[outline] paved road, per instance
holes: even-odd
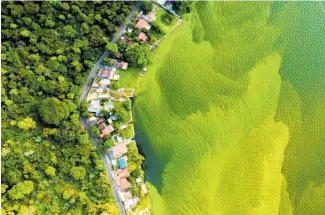
[[[93,142],[97,149],[104,163],[105,169],[109,178],[112,188],[113,194],[118,206],[119,211],[121,215],[127,215],[126,211],[122,202],[118,194],[116,181],[114,180],[113,173],[111,169],[111,162],[107,154],[102,153],[97,142],[97,138],[91,137],[92,142]],[[96,77],[97,72],[100,68],[104,59],[108,54],[106,50],[101,56],[94,66],[89,75],[80,94],[79,106],[79,108],[81,104],[86,98],[91,84],[93,79]],[[125,30],[127,26],[127,23],[125,23],[120,26],[119,30],[115,36],[113,38],[111,42],[116,43],[121,36]],[[131,12],[127,18],[130,22],[131,21],[135,13],[139,10],[141,4],[137,4],[136,6]],[[89,127],[87,118],[81,117],[80,118],[82,123],[86,130],[89,131]]]
[[[114,43],[116,43],[121,36],[125,31],[128,24],[128,23],[125,23],[121,25],[117,33],[114,37],[111,42]],[[128,20],[128,22],[131,21],[136,12],[140,9],[141,4],[140,3],[136,5],[136,6],[131,12],[127,18]]]

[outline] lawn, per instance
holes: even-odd
[[[135,106],[135,119],[137,131],[137,142],[145,154],[146,178],[153,186],[148,185],[153,209],[158,214],[293,214],[292,208],[301,209],[305,207],[320,211],[324,206],[320,193],[324,191],[324,184],[318,188],[314,185],[298,188],[302,180],[294,174],[304,175],[304,180],[312,182],[312,178],[323,181],[325,173],[311,153],[309,158],[322,174],[309,175],[291,163],[294,168],[285,171],[293,172],[285,177],[282,173],[283,162],[304,161],[305,145],[317,141],[315,145],[324,153],[321,142],[325,139],[321,131],[324,127],[324,112],[320,112],[320,107],[325,107],[323,100],[318,100],[325,82],[315,81],[310,94],[319,93],[314,97],[301,97],[303,90],[296,92],[296,88],[283,83],[283,71],[279,72],[284,62],[293,65],[294,59],[287,60],[283,55],[287,38],[283,39],[283,27],[308,17],[314,26],[325,25],[312,16],[304,16],[306,9],[302,9],[298,19],[287,21],[300,11],[294,5],[288,4],[294,15],[286,16],[288,8],[284,7],[274,17],[270,14],[272,3],[239,2],[200,2],[190,16],[184,17],[184,23],[155,49],[153,63],[148,68],[151,73],[146,73],[136,95]],[[290,123],[307,133],[309,128],[318,136],[313,139],[308,135],[309,142],[295,142],[291,135],[298,135],[289,132]],[[298,102],[287,103],[287,98],[284,94],[282,112],[284,119],[291,110],[293,114],[286,123],[276,119],[279,104],[279,96],[286,87],[291,99]],[[301,72],[299,80],[307,82],[315,74],[306,69],[312,68],[318,71],[321,67],[314,67],[310,59],[309,67]],[[297,189],[306,189],[305,200],[299,205],[295,205],[289,200],[302,197],[295,196]],[[284,153],[289,141],[295,146],[290,157]],[[313,105],[305,104],[303,113],[300,109],[300,103],[304,104],[307,100],[311,100]],[[287,69],[295,74],[296,70],[302,68],[292,65]],[[292,181],[288,192],[286,179]],[[324,56],[322,50],[315,48],[320,54],[315,56]],[[324,41],[324,37],[318,37],[314,41]],[[278,22],[271,22],[271,18],[279,18]],[[288,48],[302,45],[298,42]],[[308,123],[304,123],[302,119],[308,119]]]
[[[120,76],[119,84],[120,88],[135,88],[137,84],[138,78],[142,70],[142,68],[130,67],[125,71],[123,70],[119,70],[119,73],[118,73]]]
[[[157,23],[165,33],[168,33],[171,29],[176,23],[178,18],[174,16],[174,18],[171,22],[170,24],[167,24],[164,20],[163,16],[168,13],[167,11],[158,7],[156,7],[156,12],[157,20],[156,18],[155,23]]]
[[[124,109],[126,114],[125,119],[121,122],[124,124],[129,122],[130,120],[131,122],[131,111],[129,111],[125,110],[125,108],[123,106],[123,102],[114,102],[114,109],[122,109],[120,108]]]

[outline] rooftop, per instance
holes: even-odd
[[[126,145],[125,142],[121,142],[116,145],[112,147],[112,150],[115,157],[120,157],[124,154],[127,153],[128,150]]]
[[[126,160],[124,158],[120,158],[118,161],[119,167],[122,169],[127,167]]]
[[[148,23],[145,19],[140,18],[136,24],[136,28],[141,29],[141,28],[145,28]]]
[[[130,176],[130,174],[128,168],[123,168],[125,169],[118,169],[118,174],[119,178],[126,178]]]
[[[141,32],[140,32],[138,36],[138,40],[139,39],[143,41],[146,41],[148,37],[147,36],[145,33]]]
[[[123,179],[118,179],[117,182],[122,190],[125,190],[130,188],[131,186],[130,182],[125,178],[121,178]]]

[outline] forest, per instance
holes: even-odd
[[[90,69],[103,51],[111,48],[110,40],[120,25],[126,21],[126,17],[135,6],[135,2],[106,2],[99,1],[87,2],[83,1],[73,2],[48,1],[44,2],[2,2],[1,7],[2,37],[1,52],[2,66],[1,70],[2,86],[1,92],[2,132],[1,174],[2,214],[119,214],[102,161],[79,120],[78,101],[78,93],[88,75]]]

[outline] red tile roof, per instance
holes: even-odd
[[[141,32],[140,32],[138,36],[138,40],[139,39],[143,41],[146,41],[148,37],[147,36],[145,33]]]
[[[136,28],[140,29],[146,27],[146,25],[149,23],[147,21],[141,18],[141,20],[140,18],[136,24]]]
[[[129,181],[125,178],[121,178],[123,179],[118,179],[117,182],[122,190],[125,190],[131,187],[131,185]]]

